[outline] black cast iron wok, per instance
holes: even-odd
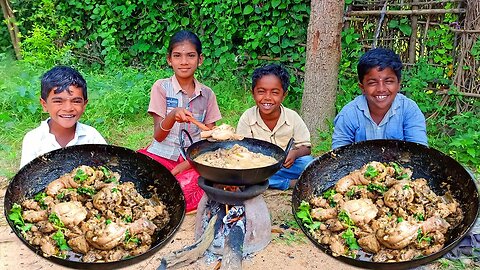
[[[181,151],[184,158],[189,161],[202,177],[216,183],[227,185],[255,185],[263,182],[269,177],[277,172],[282,166],[290,149],[293,144],[293,139],[290,139],[286,151],[276,145],[266,141],[250,138],[245,138],[241,140],[214,141],[202,140],[192,143],[192,139],[190,135],[186,130],[182,130],[182,133],[186,134],[191,144],[185,152],[183,136],[180,136]],[[194,159],[201,154],[219,149],[227,149],[231,148],[236,144],[246,147],[250,152],[259,153],[275,158],[278,162],[275,164],[265,167],[249,169],[229,169],[213,167],[198,163]]]
[[[448,232],[447,239],[443,248],[438,252],[425,257],[403,262],[393,263],[380,263],[342,256],[334,257],[345,262],[356,266],[374,269],[404,269],[418,266],[434,260],[442,256],[459,243],[472,227],[477,217],[479,209],[479,194],[475,185],[473,176],[461,165],[453,159],[437,150],[415,143],[393,140],[371,140],[345,146],[329,152],[315,159],[305,170],[300,177],[293,191],[292,200],[292,208],[295,219],[309,239],[319,248],[328,254],[333,255],[329,247],[318,242],[295,214],[302,200],[308,201],[314,196],[321,196],[323,192],[334,185],[338,180],[352,171],[360,168],[366,163],[372,161],[389,162],[394,161],[405,167],[410,167],[413,171],[412,178],[424,178],[428,180],[428,184],[437,195],[444,195],[449,185],[453,197],[458,200],[465,215],[464,219],[458,227]]]
[[[89,263],[81,262],[74,252],[67,260],[52,256],[47,258],[57,263],[70,267],[86,269],[111,269],[130,265],[146,258],[151,255],[168,241],[178,229],[183,220],[185,213],[185,199],[179,184],[174,177],[165,167],[146,156],[129,149],[110,145],[77,145],[53,151],[37,158],[20,169],[9,184],[6,192],[4,204],[5,213],[7,217],[13,203],[21,203],[24,199],[31,198],[37,193],[43,191],[50,182],[55,179],[81,165],[98,166],[102,165],[121,175],[121,182],[130,181],[134,183],[138,192],[146,198],[150,198],[153,194],[152,187],[156,188],[156,193],[159,198],[167,207],[170,218],[170,222],[154,236],[152,246],[148,251],[140,255],[114,262],[96,263]],[[42,255],[41,249],[28,243],[13,223],[7,218],[9,225],[18,237],[31,249],[38,254]]]

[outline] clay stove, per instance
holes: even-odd
[[[232,257],[236,257],[238,267],[239,259],[241,267],[241,259],[247,255],[262,250],[267,246],[271,240],[271,224],[270,217],[266,203],[261,195],[268,187],[268,180],[256,185],[246,186],[227,186],[221,185],[200,177],[199,181],[199,185],[205,192],[198,206],[196,215],[195,234],[196,239],[200,238],[204,232],[210,220],[213,216],[217,215],[217,219],[215,225],[214,239],[208,250],[215,254],[223,256],[222,260],[222,264],[229,258],[229,264],[232,260]]]

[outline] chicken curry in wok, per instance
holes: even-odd
[[[120,182],[120,175],[102,166],[96,168],[87,166],[81,166],[51,182],[44,191],[37,194],[32,198],[14,204],[9,214],[9,218],[21,229],[23,237],[31,244],[39,247],[45,256],[56,256],[62,258],[80,255],[82,262],[107,262],[116,261],[141,254],[148,250],[154,240],[155,232],[164,227],[169,221],[169,214],[165,206],[155,195],[151,198],[147,199],[137,192],[133,182]]]
[[[255,153],[250,151],[245,147],[234,143],[234,146],[228,149],[220,148],[214,151],[209,151],[201,154],[194,158],[194,161],[199,163],[205,165],[213,167],[229,169],[246,169],[259,168],[269,166],[277,163],[278,161],[274,158],[270,156],[265,155],[261,153]]]
[[[321,243],[329,246],[334,256],[349,256],[377,262],[393,262],[406,261],[432,254],[442,249],[450,231],[461,223],[464,216],[459,204],[448,192],[441,196],[434,193],[427,184],[427,180],[422,178],[412,180],[412,171],[393,162],[383,163],[374,161],[364,165],[361,169],[352,172],[338,181],[335,186],[329,189],[320,196],[314,197],[308,202],[302,201],[298,210],[297,215],[315,238]]]

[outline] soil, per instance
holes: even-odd
[[[291,190],[283,191],[267,190],[263,195],[270,211],[272,222],[272,241],[265,249],[243,259],[242,265],[245,270],[273,269],[277,270],[286,269],[330,269],[341,270],[360,269],[344,263],[324,253],[314,245],[310,241],[294,224],[291,207]],[[34,253],[13,233],[2,214],[0,221],[0,269],[36,269],[69,269],[58,265]],[[140,269],[144,270],[157,269],[160,263],[161,258],[172,252],[194,243],[195,214],[188,214],[177,232],[167,244],[153,255],[138,263],[121,269]],[[201,270],[219,269],[219,261],[211,256],[204,256],[188,266],[179,269],[196,269]],[[3,199],[8,180],[0,178],[0,210],[3,214]],[[430,265],[422,269],[435,269],[435,265]]]

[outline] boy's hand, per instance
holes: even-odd
[[[286,168],[290,168],[293,164],[296,158],[296,152],[298,152],[294,149],[291,149],[288,154],[283,164],[284,167]]]
[[[175,167],[173,168],[171,172],[174,176],[182,172],[191,168],[191,166],[189,162],[187,161],[183,161]]]

